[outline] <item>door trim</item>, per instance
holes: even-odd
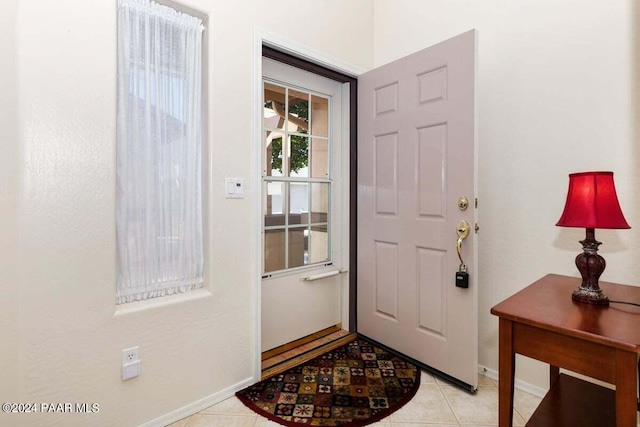
[[[356,232],[357,206],[356,202],[357,180],[357,81],[356,77],[366,71],[357,67],[257,27],[254,32],[253,73],[253,82],[252,99],[257,100],[262,98],[262,56],[283,62],[342,83],[350,83],[349,118],[349,144],[350,158],[349,191],[351,195],[349,202],[349,331],[356,332],[356,286],[357,264],[356,249],[357,239]],[[255,147],[252,160],[254,189],[253,203],[254,215],[252,228],[255,232],[252,241],[253,264],[252,269],[252,291],[253,296],[250,307],[253,314],[253,378],[255,382],[261,381],[261,291],[262,275],[259,261],[262,256],[261,238],[260,234],[262,217],[261,154],[262,145],[261,140],[263,110],[258,102],[254,102],[253,115],[253,139]]]

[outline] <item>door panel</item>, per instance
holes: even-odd
[[[456,223],[462,219],[474,225],[476,214],[473,204],[463,212],[457,206],[458,197],[464,196],[473,201],[475,197],[475,30],[371,71],[359,77],[358,128],[358,332],[476,388],[477,382],[477,279],[475,233],[471,233],[463,244],[463,255],[470,277],[470,286],[466,289],[455,287],[455,276],[460,264],[456,250]]]
[[[398,245],[394,243],[379,242],[375,242],[375,265],[376,269],[375,274],[375,306],[376,314],[387,319],[394,320],[398,320],[398,303],[397,299],[398,291],[397,271],[398,263]]]

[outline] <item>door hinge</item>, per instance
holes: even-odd
[[[477,210],[478,204],[478,198],[475,198],[474,201],[474,206]]]
[[[479,223],[475,223],[474,228],[476,234],[478,234],[478,232],[480,228],[478,224]]]

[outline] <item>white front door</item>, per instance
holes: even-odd
[[[366,73],[358,78],[358,258],[357,262],[358,332],[463,382],[475,389],[477,385],[477,277],[475,219],[475,142],[476,136],[475,89],[476,32],[471,31]],[[466,220],[472,228],[461,249],[470,279],[468,289],[456,287],[456,276],[460,263],[456,249],[457,239],[456,227],[460,220]],[[458,200],[464,196],[470,201],[467,210],[459,209]]]
[[[342,84],[337,82],[263,57],[263,101],[264,109],[262,145],[262,210],[263,214],[262,235],[262,282],[261,286],[262,344],[263,352],[340,323],[343,315],[343,295],[348,285],[348,273],[338,273],[348,267],[348,211],[348,172],[343,180],[344,167],[348,167],[348,141],[342,141],[343,125]]]

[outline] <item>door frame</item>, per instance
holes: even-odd
[[[253,60],[253,82],[252,99],[257,100],[262,98],[262,81],[263,77],[262,62],[263,56],[283,62],[342,83],[350,83],[349,94],[349,189],[351,196],[349,200],[349,268],[348,305],[349,327],[350,332],[357,332],[356,315],[357,235],[356,237],[357,203],[356,195],[357,189],[357,76],[365,72],[365,70],[260,28],[255,28],[254,33]],[[254,146],[253,162],[254,202],[254,237],[252,241],[253,264],[252,269],[253,298],[250,305],[253,315],[253,346],[254,352],[253,377],[256,382],[261,379],[261,295],[262,272],[260,268],[262,253],[262,240],[260,235],[262,216],[262,162],[262,131],[263,107],[255,101],[252,133]]]

